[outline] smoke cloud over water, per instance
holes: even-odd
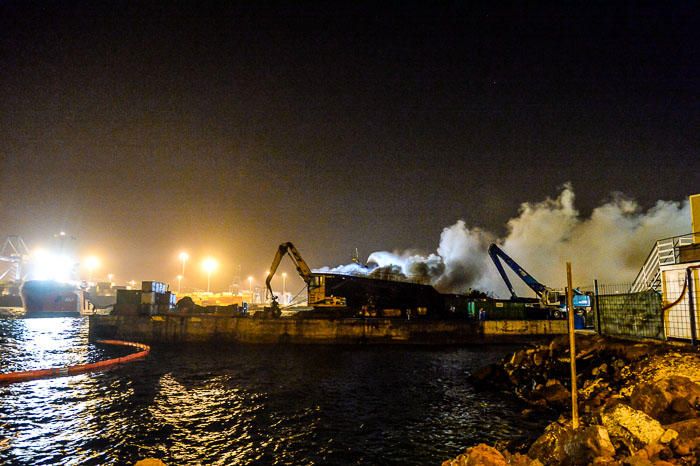
[[[497,272],[487,252],[490,243],[495,242],[511,257],[543,284],[555,288],[563,287],[566,279],[565,262],[572,262],[575,286],[590,286],[594,278],[605,283],[629,283],[635,278],[655,242],[663,238],[690,233],[689,202],[658,201],[651,209],[643,211],[637,202],[618,194],[613,195],[611,200],[594,209],[589,217],[581,217],[575,206],[575,195],[571,184],[565,184],[556,198],[549,198],[537,203],[522,203],[518,216],[507,221],[507,234],[503,238],[477,227],[468,227],[462,219],[442,230],[437,251],[426,255],[414,251],[396,252],[378,251],[369,255],[366,267],[354,263],[333,268],[325,267],[317,271],[356,275],[401,274],[419,279],[434,286],[442,292],[464,293],[470,289],[492,292],[497,296],[506,297],[510,295]],[[514,276],[511,280],[519,295],[530,297],[533,293]]]

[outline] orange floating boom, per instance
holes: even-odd
[[[116,366],[124,364],[145,358],[150,353],[150,346],[140,343],[117,340],[99,340],[95,343],[114,345],[129,346],[140,349],[141,351],[122,357],[110,359],[93,363],[76,365],[64,367],[15,372],[0,374],[0,384],[6,384],[39,379],[65,376],[89,372],[107,370]]]

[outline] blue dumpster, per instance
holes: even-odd
[[[585,327],[585,319],[583,315],[575,314],[574,317],[574,328],[577,329],[584,329]]]

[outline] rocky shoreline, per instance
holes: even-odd
[[[580,428],[573,430],[571,420],[570,371],[570,354],[567,336],[559,337],[547,345],[517,351],[500,363],[484,367],[471,375],[470,380],[476,386],[491,390],[495,387],[506,387],[531,406],[523,411],[523,416],[559,416],[530,445],[478,445],[470,448],[456,458],[442,462],[443,466],[489,466],[516,465],[529,466],[570,465],[643,466],[700,465],[700,352],[688,345],[674,345],[657,342],[634,342],[606,338],[595,335],[576,335],[577,380],[580,420]]]

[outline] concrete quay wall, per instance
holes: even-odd
[[[91,340],[103,338],[119,339],[148,343],[241,343],[264,344],[288,343],[309,344],[360,344],[364,343],[383,344],[467,344],[487,342],[505,342],[527,340],[566,333],[566,321],[497,321],[475,322],[454,320],[438,321],[390,319],[274,319],[261,319],[215,315],[201,315],[107,316],[95,315],[90,317],[89,331]]]

